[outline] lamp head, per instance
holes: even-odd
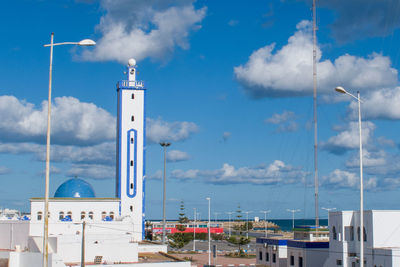
[[[343,94],[347,94],[347,92],[343,87],[339,86],[335,88],[335,92],[336,91]]]
[[[96,42],[90,39],[85,39],[83,40],[82,40],[79,42],[78,43],[79,46],[92,46],[96,45]]]

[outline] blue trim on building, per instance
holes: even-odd
[[[288,240],[287,245],[289,247],[304,248],[308,249],[306,248],[329,248],[329,242],[322,242],[302,241]]]
[[[143,169],[142,192],[142,240],[146,239],[145,238],[145,196],[146,170],[145,172],[146,166],[146,117],[146,97],[147,93],[146,89],[144,92],[143,101],[144,118],[143,119]]]
[[[286,239],[279,239],[263,238],[256,238],[256,243],[265,244],[265,243],[269,245],[286,245],[288,244],[288,240]]]
[[[121,199],[121,166],[122,161],[121,156],[121,152],[122,132],[122,95],[123,91],[118,88],[117,90],[119,106],[118,109],[118,120],[117,118],[118,124],[118,160],[117,165],[118,163],[117,169],[118,167],[117,176],[117,197]]]
[[[127,190],[127,195],[129,198],[133,198],[136,196],[137,180],[137,131],[134,129],[132,129],[127,131],[127,182],[126,186]],[[134,144],[134,148],[133,146],[134,151],[133,166],[134,167],[133,174],[133,194],[130,194],[130,173],[131,167],[130,165],[131,157],[130,153],[131,145],[130,139],[132,138],[132,133],[133,131]]]

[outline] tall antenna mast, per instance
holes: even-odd
[[[316,48],[316,29],[317,31],[316,24],[316,0],[313,0],[313,4],[312,8],[313,12],[313,93],[314,115],[314,172],[315,194],[315,225],[317,229],[319,225],[319,215],[318,210],[319,206],[318,201],[318,189],[319,185],[318,180],[318,157],[317,159],[318,154],[317,121],[317,79]]]

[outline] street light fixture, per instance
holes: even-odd
[[[248,218],[248,214],[253,212],[251,211],[244,211],[245,214],[246,212],[246,238],[248,239],[249,234],[248,236],[249,229],[248,226],[249,223]]]
[[[208,200],[208,266],[211,266],[211,234],[210,219],[211,209],[210,207],[211,199],[212,198],[208,197],[205,199]]]
[[[165,244],[166,238],[165,240],[166,234],[166,149],[172,144],[168,142],[162,142],[159,144],[163,147],[164,157],[164,167],[163,186],[163,224],[162,239],[162,243]]]
[[[194,218],[193,233],[193,251],[195,252],[196,233],[196,225],[197,227],[196,221],[196,217],[197,213],[196,212],[196,208],[193,208],[194,212]]]
[[[45,193],[44,222],[43,245],[43,261],[42,263],[43,267],[48,267],[48,220],[49,198],[49,185],[50,163],[50,152],[51,120],[51,103],[52,81],[52,72],[53,50],[53,46],[64,45],[71,45],[88,46],[92,46],[96,44],[93,40],[85,39],[79,42],[70,42],[54,43],[54,33],[51,33],[51,40],[50,44],[43,45],[46,47],[50,47],[50,53],[49,76],[48,101],[47,131],[46,150],[46,158],[45,181]]]
[[[334,89],[339,93],[346,94],[357,100],[358,104],[358,113],[359,135],[359,147],[360,169],[360,267],[364,267],[364,223],[363,192],[363,166],[362,145],[362,140],[361,109],[361,105],[362,101],[360,97],[360,93],[361,92],[357,91],[357,97],[350,93],[346,91],[343,87],[339,86]]]
[[[267,227],[268,225],[266,215],[268,213],[272,211],[270,210],[266,210],[268,211],[261,211],[259,212],[264,213],[264,219],[265,233],[265,237],[267,237]]]
[[[294,210],[296,209],[287,209],[288,212],[292,212],[292,229],[294,229],[294,216],[295,212],[299,212],[301,210],[299,209]]]

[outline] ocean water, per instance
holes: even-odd
[[[292,219],[270,219],[272,220],[267,220],[276,224],[280,227],[281,230],[286,231],[291,231],[293,222]],[[295,226],[314,225],[315,225],[315,220],[313,219],[295,219],[294,222]],[[319,223],[321,226],[327,226],[328,224],[328,220],[326,219],[321,219],[320,218]]]
[[[291,231],[292,229],[292,223],[293,223],[292,219],[268,219],[269,222],[272,222],[279,226],[282,231]],[[294,222],[295,226],[315,225],[315,220],[313,219],[295,219]],[[328,224],[328,219],[320,219],[318,223],[322,226],[327,226]],[[221,219],[217,221],[227,221],[229,220]],[[160,220],[150,220],[153,221],[162,221]],[[177,221],[175,220],[166,220],[169,221]]]

